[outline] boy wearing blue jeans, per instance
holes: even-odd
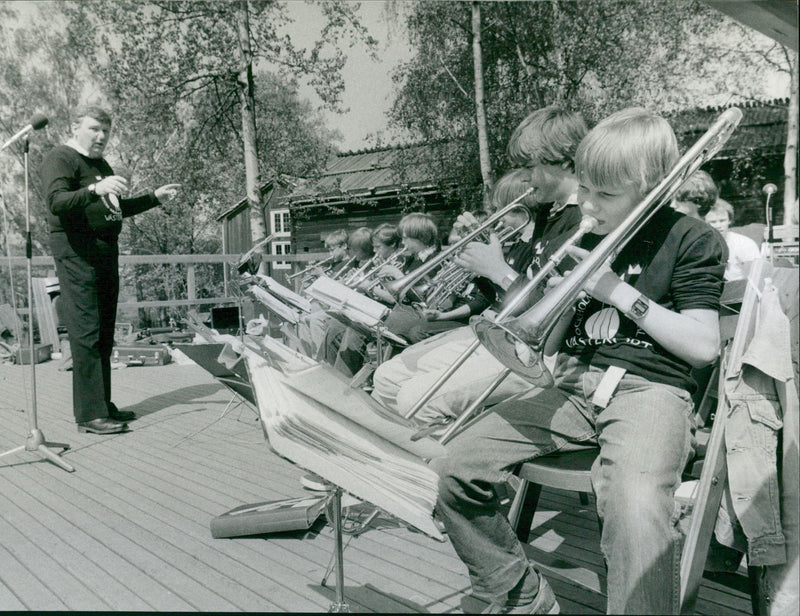
[[[718,310],[727,253],[723,241],[707,224],[662,206],[617,255],[586,281],[584,296],[560,319],[547,342],[549,349],[559,349],[553,389],[533,388],[493,407],[448,444],[448,456],[431,461],[440,476],[438,513],[457,552],[468,568],[474,590],[492,598],[491,612],[500,613],[558,613],[558,604],[547,582],[529,561],[504,514],[492,485],[504,483],[520,462],[594,442],[601,450],[591,474],[603,525],[601,547],[608,566],[608,613],[677,613],[679,609],[680,534],[677,527],[678,511],[673,498],[690,451],[693,382],[689,370],[713,362],[719,349]],[[679,157],[674,133],[665,119],[641,109],[625,109],[603,120],[583,138],[575,156],[581,212],[598,223],[570,253],[578,261],[621,223],[651,189],[666,176]],[[598,389],[614,392],[610,397],[594,395]]]

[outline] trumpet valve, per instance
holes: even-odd
[[[512,371],[539,387],[548,388],[554,386],[554,380],[549,370],[545,365],[541,349],[531,346],[523,337],[521,331],[514,327],[513,321],[502,324],[484,319],[478,319],[471,325],[480,343],[499,361]]]

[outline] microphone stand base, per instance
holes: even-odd
[[[48,442],[39,428],[32,429],[26,440],[25,444],[4,452],[0,454],[1,457],[25,451],[30,451],[38,453],[44,458],[57,465],[69,472],[73,472],[76,470],[50,448],[57,448],[62,450],[66,450],[70,449],[70,445],[62,443]]]

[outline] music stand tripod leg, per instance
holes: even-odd
[[[332,515],[333,519],[331,522],[334,530],[335,544],[336,574],[337,579],[336,594],[336,600],[329,606],[329,613],[350,613],[350,606],[345,602],[344,591],[344,572],[343,553],[342,512],[341,501],[342,489],[337,486],[333,489],[332,500]]]

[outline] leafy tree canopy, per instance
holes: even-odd
[[[761,90],[771,47],[762,37],[692,0],[592,0],[579,2],[552,0],[537,2],[482,2],[482,43],[486,109],[492,168],[505,169],[504,147],[512,130],[530,110],[555,103],[582,111],[590,122],[624,106],[643,106],[664,112],[695,105],[717,104],[756,97]],[[417,2],[404,5],[408,32],[417,55],[396,70],[394,77],[398,94],[392,112],[392,122],[421,140],[455,140],[464,145],[452,165],[478,181],[473,66],[471,51],[470,3]]]

